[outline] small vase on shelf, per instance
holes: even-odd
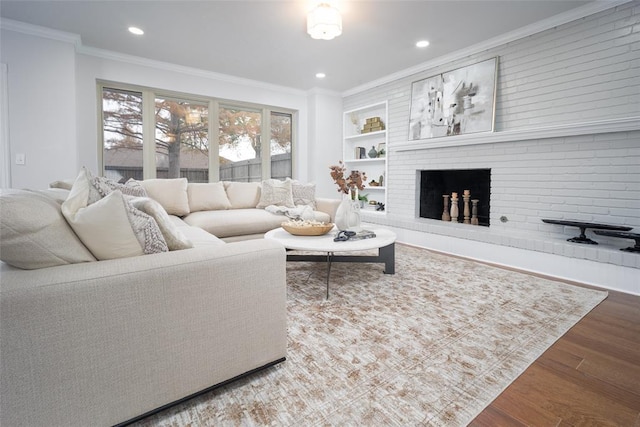
[[[374,146],[373,145],[370,151],[369,149],[368,156],[371,158],[376,158],[378,157],[378,153]]]

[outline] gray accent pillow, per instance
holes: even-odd
[[[274,205],[276,206],[295,207],[292,194],[292,186],[290,180],[281,181],[276,179],[262,180],[260,200],[255,208],[264,208],[268,206]]]
[[[316,210],[316,206],[315,197],[316,187],[315,183],[304,184],[296,180],[292,180],[292,193],[293,201],[296,206],[303,205],[312,207],[313,210]]]
[[[194,247],[193,243],[176,227],[160,203],[148,197],[132,197],[128,199],[132,205],[136,208],[150,216],[155,220],[166,243],[169,251],[186,249]]]
[[[0,194],[0,259],[8,264],[18,268],[27,269],[36,269],[61,265],[92,261],[96,260],[70,227],[61,212],[60,203],[53,199],[37,192],[25,190],[2,190]]]

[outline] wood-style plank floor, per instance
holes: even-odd
[[[491,426],[619,426],[640,427],[640,297],[608,290],[609,296],[581,320],[539,358],[471,423],[472,427]]]

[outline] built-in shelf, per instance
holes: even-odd
[[[347,136],[344,136],[345,140],[353,140],[366,139],[379,136],[383,136],[386,134],[386,130],[380,130],[382,131],[377,131],[366,133],[360,133]]]
[[[388,132],[386,128],[388,121],[388,105],[386,101],[343,112],[343,160],[347,167],[348,171],[359,170],[367,175],[367,185],[361,193],[375,192],[375,200],[386,205],[387,197],[386,191],[387,165],[387,146]],[[376,211],[374,205],[366,205],[361,211],[367,214],[373,213],[382,215],[386,211]],[[379,152],[384,149],[384,154],[377,157],[370,157],[369,152],[373,149]],[[380,177],[383,177],[383,186],[370,186],[369,182],[373,181],[380,182]]]

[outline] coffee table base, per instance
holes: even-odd
[[[327,255],[305,255],[287,254],[287,261],[322,262],[327,262],[327,281],[326,298],[329,299],[329,287],[331,266],[333,262],[360,263],[385,263],[384,274],[395,274],[395,243],[379,248],[377,256],[373,255],[365,255],[361,256],[355,255],[335,255],[334,252],[327,252]]]

